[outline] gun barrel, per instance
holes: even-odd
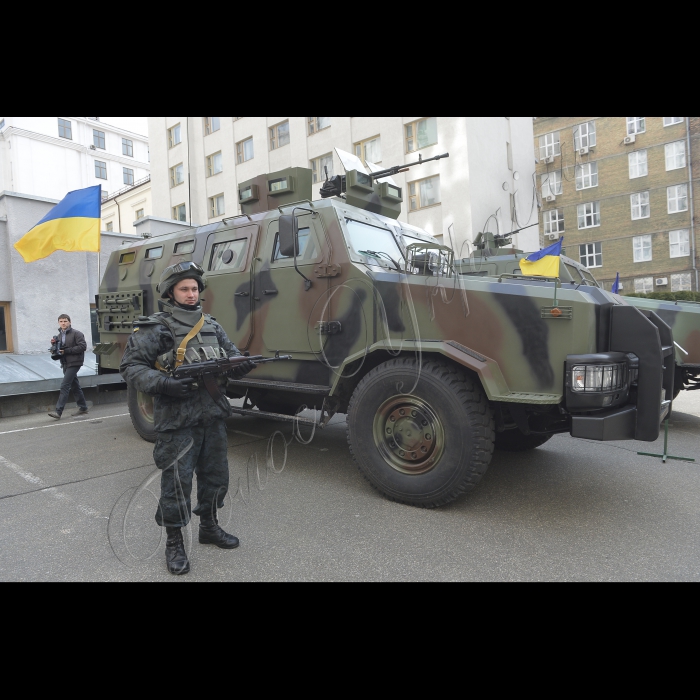
[[[371,174],[370,176],[373,180],[377,180],[404,172],[412,167],[435,161],[451,157],[449,153],[445,153],[428,159],[423,159],[421,155],[418,162],[396,166],[391,168]]]

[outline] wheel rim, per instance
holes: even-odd
[[[139,411],[143,419],[150,424],[154,424],[154,403],[152,397],[142,392],[138,392],[137,397],[137,402]]]
[[[375,444],[385,461],[395,470],[407,475],[420,475],[432,471],[440,461],[445,449],[444,430],[442,422],[436,413],[426,401],[416,397],[397,396],[385,402],[377,412],[374,422],[374,434]]]

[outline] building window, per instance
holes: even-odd
[[[365,163],[370,162],[376,164],[382,161],[381,139],[379,136],[355,144],[355,155]]]
[[[668,213],[671,214],[689,211],[688,210],[688,189],[687,184],[686,184],[669,187],[667,192],[668,202]]]
[[[10,322],[10,313],[9,302],[0,302],[0,353],[5,353],[12,352],[12,336]]]
[[[107,180],[107,163],[95,160],[95,178],[100,179]]]
[[[648,175],[648,157],[647,150],[643,150],[641,151],[637,151],[629,154],[629,173],[630,179],[634,179]]]
[[[598,186],[598,166],[597,162],[583,164],[576,167],[576,190],[582,190],[592,188]]]
[[[96,130],[93,130],[93,144],[97,149],[106,150],[106,136],[104,132]]]
[[[649,262],[653,260],[652,243],[652,235],[645,235],[643,236],[634,237],[633,241],[634,259],[635,263]]]
[[[681,274],[675,274],[671,276],[671,292],[692,292],[692,280],[691,273],[683,273]]]
[[[114,230],[114,223],[112,222],[107,222],[105,230],[108,232],[113,232]]]
[[[635,293],[640,294],[648,294],[654,292],[654,279],[651,277],[636,279],[634,283],[635,285]]]
[[[270,146],[270,150],[273,151],[290,144],[290,126],[288,120],[269,129]]]
[[[65,120],[61,118],[58,119],[59,137],[62,138],[72,140],[72,124],[69,120]]]
[[[405,126],[406,148],[406,153],[411,153],[438,143],[438,125],[436,117],[422,119]]]
[[[225,214],[225,199],[223,194],[216,196],[209,199],[210,209],[210,218],[214,218],[226,215]]]
[[[140,209],[135,212],[136,219],[134,220],[139,221],[144,218],[145,218],[145,210],[144,209]]]
[[[593,148],[596,146],[596,127],[595,122],[590,122],[574,127],[574,146],[576,151]]]
[[[308,117],[308,131],[309,135],[312,135],[331,126],[331,117]]]
[[[641,134],[646,132],[646,117],[627,117],[627,133],[629,136],[634,135]]]
[[[691,255],[690,242],[690,234],[689,230],[678,230],[676,231],[671,231],[669,235],[670,247],[670,258],[676,258],[688,257]]]
[[[686,145],[684,141],[680,141],[665,145],[666,165],[666,170],[669,171],[685,168],[686,166]]]
[[[664,117],[664,127],[668,127],[674,125],[679,124],[683,122],[685,118],[683,117]]]
[[[135,181],[134,170],[129,168],[123,168],[123,174],[124,184],[128,186],[134,185]]]
[[[556,209],[554,210],[546,211],[544,214],[544,228],[545,234],[560,234],[565,232],[565,226],[564,209]]]
[[[440,204],[441,203],[440,182],[440,177],[436,176],[422,180],[413,182],[409,184],[410,201],[410,210],[415,211]]]
[[[554,132],[540,137],[539,139],[540,155],[540,159],[543,160],[561,155],[561,151],[560,132]]]
[[[171,189],[183,183],[184,181],[184,164],[179,164],[170,169],[170,183]]]
[[[205,135],[209,135],[220,130],[220,117],[204,117],[204,125]]]
[[[542,196],[545,201],[550,197],[554,196],[555,197],[563,194],[563,190],[562,175],[561,171],[554,171],[549,173],[548,173],[541,176],[542,191]]]
[[[636,220],[645,219],[650,217],[650,192],[644,192],[631,195],[631,200],[632,220]]]
[[[591,243],[591,244],[580,245],[580,260],[581,264],[590,269],[593,268],[599,268],[603,266],[602,243]]]
[[[253,137],[237,143],[237,163],[241,164],[254,158],[254,144]]]
[[[326,175],[331,179],[334,175],[334,163],[333,154],[329,154],[313,160],[312,159],[311,164],[313,175],[313,183],[315,184],[326,181]]]
[[[169,148],[173,148],[182,142],[181,124],[178,124],[168,130]]]
[[[601,226],[600,206],[600,202],[593,202],[584,204],[578,206],[578,223],[579,229],[585,229]]]
[[[124,156],[130,157],[134,157],[134,150],[133,141],[123,138],[122,141],[122,152]]]
[[[187,222],[187,213],[185,204],[181,204],[173,207],[173,219],[177,221],[183,222]]]
[[[220,174],[223,170],[223,157],[221,152],[219,152],[207,157],[207,177],[211,177],[215,175]]]

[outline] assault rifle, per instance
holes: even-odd
[[[221,393],[216,378],[236,370],[236,368],[248,362],[253,362],[256,366],[276,362],[293,360],[293,355],[282,356],[278,354],[272,358],[265,358],[261,356],[236,356],[225,359],[218,359],[197,363],[182,365],[172,373],[172,377],[177,380],[192,379],[201,380],[214,400],[220,399]]]

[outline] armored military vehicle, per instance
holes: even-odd
[[[216,317],[239,348],[258,356],[293,355],[292,361],[263,365],[243,380],[227,384],[238,415],[311,423],[307,413],[295,419],[300,407],[314,408],[322,427],[336,414],[347,414],[349,448],[366,479],[390,500],[423,507],[441,507],[474,488],[488,469],[494,450],[521,451],[536,449],[560,432],[591,440],[656,441],[674,393],[673,338],[670,327],[653,311],[641,310],[593,285],[563,285],[540,279],[525,279],[516,272],[499,278],[460,274],[453,250],[438,243],[425,232],[398,220],[405,194],[391,177],[408,166],[379,171],[343,156],[347,174],[328,179],[319,201],[312,201],[312,172],[299,168],[261,176],[239,186],[242,214],[211,225],[128,244],[112,255],[97,301],[101,340],[97,349],[101,373],[117,372],[134,323],[158,311],[157,281],[166,266],[192,260],[206,269],[208,287],[203,295],[205,311]],[[129,405],[135,427],[144,438],[153,439],[152,399],[129,389]]]
[[[676,369],[674,399],[684,390],[700,390],[700,304],[691,302],[672,302],[643,298],[625,297],[626,302],[641,310],[654,312],[671,327],[674,337],[674,359]],[[520,261],[529,254],[513,248],[511,236],[483,234],[476,240],[476,248],[470,258],[460,260],[457,266],[462,275],[482,277],[498,277],[515,273],[520,274]],[[562,257],[560,272],[561,283],[566,287],[594,286],[603,289],[590,270],[573,259]]]

